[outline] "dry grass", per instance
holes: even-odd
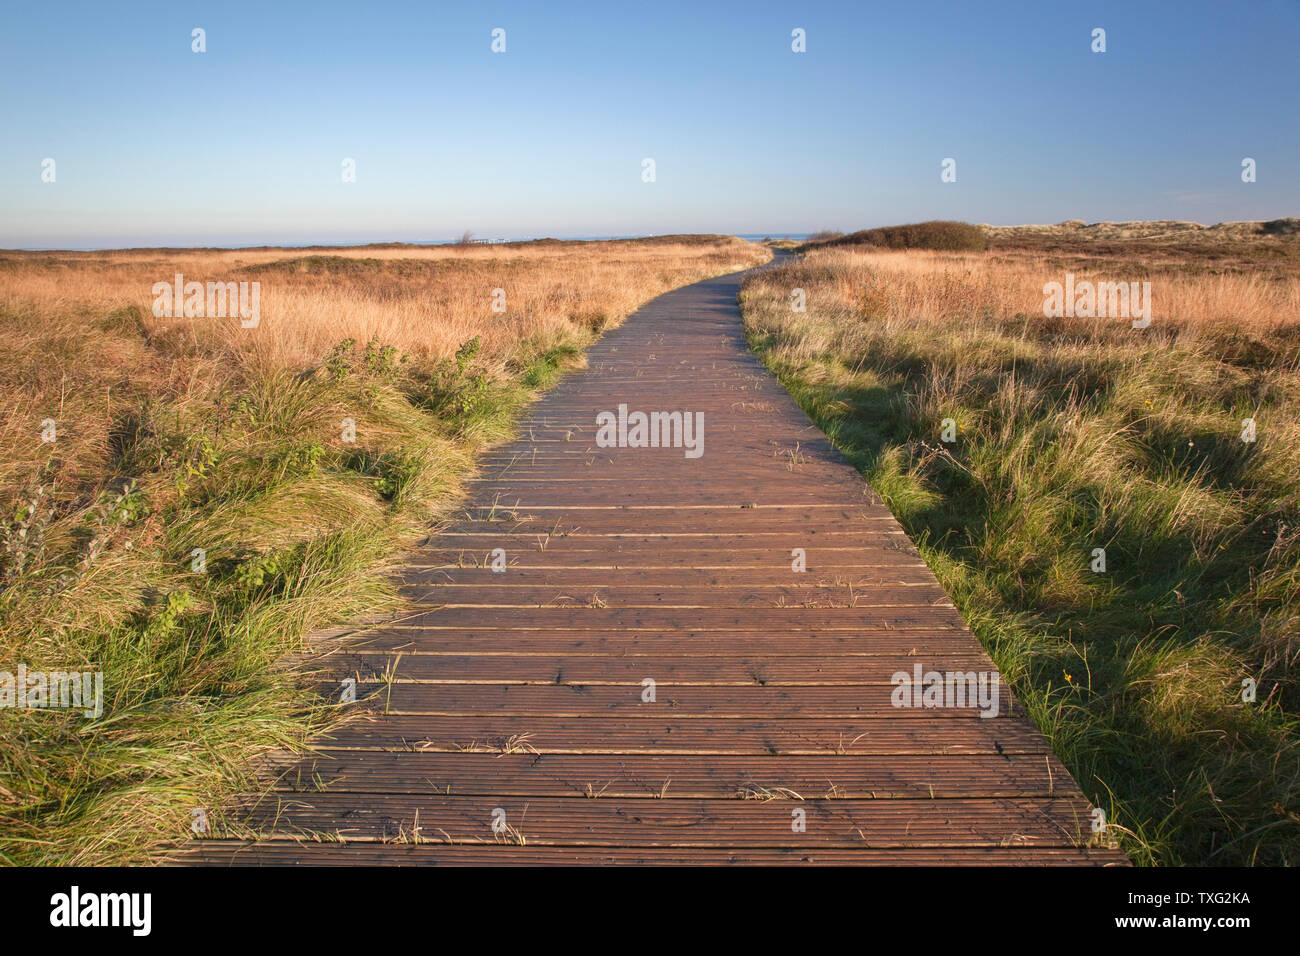
[[[769,255],[758,246],[724,238],[686,237],[648,241],[301,250],[150,250],[95,253],[0,253],[0,318],[0,493],[14,491],[46,448],[31,440],[46,417],[60,424],[58,452],[67,470],[102,473],[111,429],[126,405],[152,393],[180,400],[221,387],[224,381],[317,367],[340,341],[377,341],[407,353],[418,366],[449,356],[471,337],[481,340],[478,362],[495,374],[529,350],[544,349],[618,322],[642,303],[670,288],[762,261]],[[152,316],[152,285],[180,273],[188,280],[261,282],[261,322],[257,328],[242,328],[237,319],[157,319]],[[505,290],[506,312],[493,312],[493,289]]]
[[[1119,255],[1097,256],[1084,251],[1049,254],[1030,249],[1002,249],[989,253],[826,249],[807,261],[830,274],[816,289],[826,296],[818,304],[824,308],[846,308],[874,321],[905,325],[932,322],[947,326],[955,320],[990,318],[1031,320],[1043,327],[1044,283],[1064,281],[1067,270],[1079,281],[1151,281],[1155,333],[1220,336],[1226,331],[1270,332],[1300,323],[1300,261],[1286,271],[1226,269],[1209,262],[1196,263],[1171,250],[1139,261]],[[1125,322],[1111,317],[1069,321],[1069,331],[1092,336],[1125,330]]]
[[[53,306],[59,311],[104,310],[136,305],[149,316],[152,282],[170,280],[175,271],[197,280],[259,280],[262,288],[262,325],[249,331],[229,322],[221,331],[229,350],[264,367],[304,367],[320,361],[334,344],[349,338],[362,343],[374,338],[424,360],[450,355],[463,341],[478,335],[486,358],[503,362],[526,337],[560,335],[575,325],[599,327],[622,318],[647,299],[686,282],[763,260],[759,249],[727,239],[707,243],[680,241],[491,245],[310,250],[268,250],[91,253],[51,255],[11,254],[0,265],[7,277],[0,307],[13,309],[31,301]],[[187,334],[195,320],[161,323],[151,319],[146,323],[154,334]],[[507,311],[492,312],[492,289],[505,290]]]

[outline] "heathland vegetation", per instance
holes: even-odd
[[[304,668],[286,663],[310,630],[397,606],[385,571],[415,534],[451,505],[479,447],[505,434],[516,411],[564,370],[599,332],[664,290],[764,261],[766,249],[726,237],[671,237],[644,241],[340,249],[150,250],[96,253],[0,253],[0,670],[95,671],[103,673],[104,714],[0,707],[0,863],[121,863],[151,859],[163,843],[184,836],[199,809],[218,807],[246,784],[257,755],[300,746],[339,710],[314,692]],[[259,321],[249,328],[239,318],[157,317],[153,288],[180,273],[187,280],[260,284]]]
[[[747,333],[764,360],[888,502],[989,651],[1012,688],[1136,862],[1172,864],[1294,864],[1300,861],[1300,747],[1297,740],[1297,659],[1300,654],[1300,243],[1286,221],[1205,228],[1183,223],[985,229],[979,243],[962,244],[976,227],[937,223],[860,233],[807,244],[804,257],[748,279],[741,295]],[[1083,281],[1150,282],[1154,319],[1143,329],[1121,317],[1044,317],[1044,286],[1068,275]]]

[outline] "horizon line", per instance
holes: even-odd
[[[302,243],[215,243],[187,245],[57,246],[28,246],[0,247],[0,253],[73,252],[79,253],[108,252],[227,251],[256,251],[276,249],[348,249],[474,245],[518,245],[543,242],[565,243],[631,241],[672,237],[727,236],[751,241],[760,236],[766,239],[805,239],[819,232],[835,231],[845,235],[876,228],[890,227],[868,226],[857,230],[825,230],[749,232],[663,232],[610,235],[542,235],[526,238],[496,237],[466,239],[462,237],[437,240],[382,239],[365,241],[314,241]],[[1180,219],[1087,220],[1071,218],[1052,223],[1039,222],[1001,223],[980,222],[972,224],[982,228],[1052,228],[1075,224],[1083,228],[1106,225],[1143,225],[1160,224],[1181,225],[1207,230],[1220,227],[1277,222],[1300,219],[1298,215],[1261,219],[1225,220],[1210,224]],[[915,223],[897,223],[890,226],[910,225]]]

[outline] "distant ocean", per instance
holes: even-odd
[[[393,243],[421,246],[455,245],[461,239],[433,240],[379,239],[348,241],[333,241],[269,243],[263,240],[235,241],[200,240],[186,245],[174,245],[175,239],[143,240],[133,239],[107,240],[99,245],[73,242],[63,245],[23,247],[26,251],[87,251],[133,249],[170,249],[193,248],[230,249],[275,248],[295,249],[336,247],[346,248]],[[630,239],[647,238],[647,234],[610,236],[476,236],[474,241],[489,244],[512,242],[526,242],[544,238],[552,238],[564,241],[606,241],[616,239]],[[750,241],[761,241],[765,239],[789,239],[801,241],[807,239],[810,233],[735,233],[740,238]]]

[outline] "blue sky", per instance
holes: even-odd
[[[631,235],[671,232],[791,233],[946,218],[997,223],[1173,218],[1210,222],[1300,215],[1300,1],[1117,3],[700,3],[383,3],[126,3],[8,3],[0,37],[0,247],[23,248],[442,240],[472,229],[480,237]],[[1258,162],[1258,182],[1242,183],[1240,163],[1248,155]],[[207,53],[190,52],[193,27],[206,29]],[[957,160],[957,182],[939,181],[944,157]],[[1107,52],[1090,51],[1092,28],[1106,29]],[[807,53],[791,52],[791,29],[806,30]],[[506,29],[506,53],[491,53],[491,30]],[[341,183],[343,158],[356,159],[357,182]],[[641,161],[655,159],[656,182],[642,183]],[[56,182],[41,182],[41,162],[56,160]]]

